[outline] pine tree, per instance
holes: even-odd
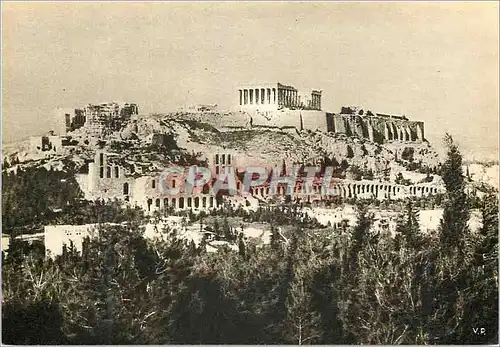
[[[271,223],[270,241],[270,245],[273,250],[278,250],[279,248],[279,235],[278,235],[276,227]]]
[[[238,248],[239,254],[243,259],[247,259],[247,252],[246,245],[245,241],[243,237],[243,233],[240,233],[238,236],[239,241],[238,242]]]
[[[448,133],[445,137],[445,142],[448,148],[447,157],[442,167],[441,172],[442,176],[447,192],[444,205],[443,216],[440,225],[440,239],[442,249],[448,251],[459,250],[460,253],[464,247],[465,237],[468,232],[468,228],[467,224],[469,217],[469,213],[467,203],[467,197],[465,193],[465,183],[462,168],[462,156],[457,146],[451,137]]]
[[[355,227],[354,226],[352,245],[350,251],[348,262],[348,270],[354,273],[356,270],[358,259],[358,254],[368,245],[370,229],[373,224],[374,214],[368,211],[368,206],[360,204],[356,207],[358,208],[357,215],[357,223]]]
[[[417,239],[419,235],[420,229],[419,223],[418,212],[414,207],[413,201],[409,200],[404,211],[399,216],[396,228],[396,232],[399,233],[408,245],[410,247],[417,247]]]
[[[233,241],[233,234],[227,218],[228,217],[224,217],[222,227],[222,232],[226,241],[230,242]]]
[[[482,215],[483,225],[480,231],[483,239],[478,248],[478,253],[481,254],[481,259],[478,263],[485,266],[492,272],[497,272],[498,256],[498,197],[495,193],[491,193],[484,197],[484,203],[482,209]]]

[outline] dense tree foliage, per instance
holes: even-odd
[[[32,168],[7,172],[8,171],[2,171],[2,228],[4,233],[9,232],[17,227],[24,227],[29,226],[34,227],[54,218],[55,212],[77,202],[82,196],[80,189],[72,174],[69,172],[50,170],[41,167],[39,168]]]
[[[74,172],[70,170],[66,171],[48,170],[43,167],[39,167],[2,173],[2,227],[3,233],[14,234],[20,230],[24,233],[34,230],[40,230],[44,224],[80,224],[110,222],[122,222],[133,219],[142,219],[145,215],[139,208],[124,208],[122,203],[118,201],[97,201],[93,202],[82,199],[83,195],[74,177]]]

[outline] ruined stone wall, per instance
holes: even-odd
[[[192,195],[188,196],[181,190],[179,194],[168,196],[164,195],[160,187],[160,174],[139,177],[135,178],[130,176],[128,171],[124,167],[110,159],[110,153],[97,152],[93,163],[89,163],[89,173],[86,175],[79,175],[77,181],[85,195],[85,199],[94,200],[100,199],[107,200],[111,200],[118,199],[123,201],[127,201],[131,204],[142,208],[147,212],[151,212],[164,209],[170,207],[177,209],[202,209],[206,210],[219,207],[215,198],[216,197],[203,193],[201,189],[193,191]],[[174,177],[167,183],[170,188],[182,187],[183,182],[183,178],[179,177]]]
[[[409,142],[421,142],[425,139],[424,134],[424,126],[423,122],[415,121],[411,121],[403,119],[388,117],[373,116],[350,114],[327,114],[328,122],[328,131],[345,135],[363,138],[380,143],[392,141]]]
[[[110,158],[108,153],[101,152],[97,152],[94,158],[94,162],[89,163],[89,167],[88,182],[87,186],[80,185],[80,188],[84,191],[85,195],[93,199],[112,200],[116,198],[121,199],[131,194],[131,188],[133,185],[133,178],[127,177],[125,168]],[[125,183],[128,187],[128,194],[124,194],[124,189]]]

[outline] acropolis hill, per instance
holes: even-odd
[[[47,136],[31,138],[29,150],[13,154],[6,161],[20,161],[22,165],[42,165],[64,170],[68,158],[76,165],[78,182],[87,199],[124,199],[150,210],[155,206],[159,208],[166,203],[158,197],[157,181],[159,173],[169,165],[207,165],[213,169],[215,174],[227,170],[238,170],[254,164],[270,168],[283,165],[332,165],[338,167],[339,195],[346,198],[360,197],[382,199],[390,198],[394,199],[435,194],[442,191],[442,179],[434,173],[439,163],[437,154],[425,139],[423,122],[409,120],[406,116],[387,114],[355,107],[342,107],[339,113],[322,111],[323,91],[316,89],[300,91],[291,86],[277,83],[240,87],[235,93],[234,105],[238,110],[230,112],[219,111],[216,105],[197,105],[180,111],[162,114],[140,115],[138,104],[111,102],[92,104],[79,108],[56,110],[56,121],[58,125],[53,133]],[[253,192],[262,198],[266,196],[267,188],[262,186]],[[177,204],[186,197],[176,197]]]
[[[437,156],[426,140],[423,122],[410,120],[405,116],[382,113],[357,107],[342,107],[340,112],[322,111],[323,90],[314,89],[299,90],[295,87],[277,82],[253,85],[242,85],[234,92],[234,104],[237,111],[227,112],[219,111],[216,105],[198,105],[176,112],[148,116],[139,114],[139,105],[127,102],[109,102],[88,105],[80,108],[58,109],[55,114],[55,125],[53,134],[42,137],[32,137],[30,141],[31,152],[47,155],[68,152],[77,143],[93,152],[98,139],[108,144],[118,141],[140,143],[144,146],[162,142],[162,135],[172,135],[179,143],[179,147],[187,150],[206,153],[206,158],[211,158],[212,154],[225,148],[235,150],[244,161],[252,160],[272,164],[276,162],[315,162],[327,156],[334,156],[336,161],[344,159],[377,172],[394,161],[407,159],[401,155],[411,153],[412,164],[430,168],[437,166]],[[175,130],[187,122],[187,137]],[[205,132],[202,136],[194,135],[201,130]]]

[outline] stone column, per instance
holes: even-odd
[[[239,104],[242,105],[243,99],[243,94],[241,88],[239,91]]]
[[[418,140],[423,141],[424,137],[422,127],[419,125],[421,124],[417,124],[417,132],[416,130]]]
[[[368,133],[369,139],[372,143],[374,140],[374,133],[373,128],[371,124],[369,124],[367,125],[368,129]]]
[[[256,88],[254,92],[255,94],[255,104],[260,104],[260,89]]]

